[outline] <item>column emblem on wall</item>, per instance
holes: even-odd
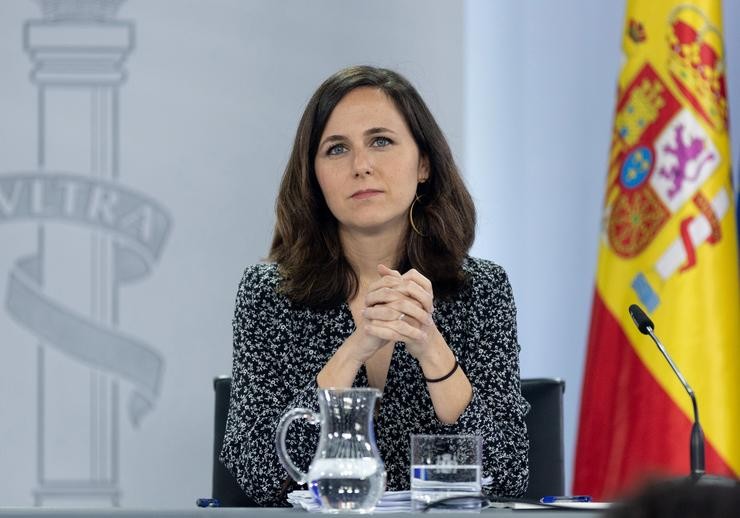
[[[162,382],[164,358],[152,345],[119,327],[121,286],[147,278],[161,256],[172,225],[170,214],[158,201],[121,183],[119,167],[119,91],[127,76],[123,64],[134,47],[134,22],[115,19],[121,0],[40,0],[43,18],[25,22],[23,44],[33,64],[30,78],[37,91],[38,144],[36,165],[25,171],[0,173],[0,223],[32,222],[36,248],[18,258],[8,275],[4,310],[29,333],[29,345],[37,347],[37,487],[33,490],[35,505],[59,501],[119,504],[121,382],[126,392],[125,414],[135,426],[155,406]]]

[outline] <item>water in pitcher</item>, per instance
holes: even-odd
[[[321,504],[323,512],[371,512],[385,489],[385,468],[372,457],[365,458],[333,458],[315,459],[309,471],[309,488],[314,496]]]
[[[348,389],[318,389],[320,414],[305,408],[294,408],[284,414],[276,429],[276,442],[279,459],[290,475],[301,484],[307,483],[322,512],[330,513],[347,512],[363,513],[372,511],[383,493],[386,475],[384,466],[375,442],[372,419],[376,401],[381,394],[376,388],[352,388]],[[309,419],[312,423],[321,425],[320,437],[315,456],[306,473],[297,468],[287,453],[285,442],[288,425],[294,420],[300,418]]]

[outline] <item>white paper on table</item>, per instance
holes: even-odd
[[[411,512],[411,490],[403,490],[401,491],[385,491],[381,499],[376,505],[374,512],[379,513],[404,512]],[[290,492],[287,496],[288,502],[296,508],[301,508],[310,512],[320,512],[321,508],[319,503],[308,490],[299,490]],[[492,477],[484,477],[481,484],[486,487],[492,483]]]
[[[411,502],[410,491],[386,491],[381,499],[376,505],[374,512],[382,513],[383,512],[411,512]],[[297,490],[288,494],[288,502],[295,507],[304,509],[310,512],[318,512],[322,509],[320,505],[308,490]]]

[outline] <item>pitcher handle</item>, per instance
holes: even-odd
[[[289,426],[294,420],[301,418],[308,419],[310,423],[320,425],[320,415],[307,408],[293,408],[284,414],[277,425],[275,442],[279,460],[282,465],[293,479],[300,484],[304,484],[308,482],[308,474],[297,468],[290,458],[285,445],[286,437]]]

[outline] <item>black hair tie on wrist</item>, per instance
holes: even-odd
[[[449,372],[443,376],[438,378],[431,379],[424,376],[424,380],[428,383],[435,383],[443,381],[451,377],[457,370],[459,366],[459,364],[456,359],[453,367],[450,372]]]

